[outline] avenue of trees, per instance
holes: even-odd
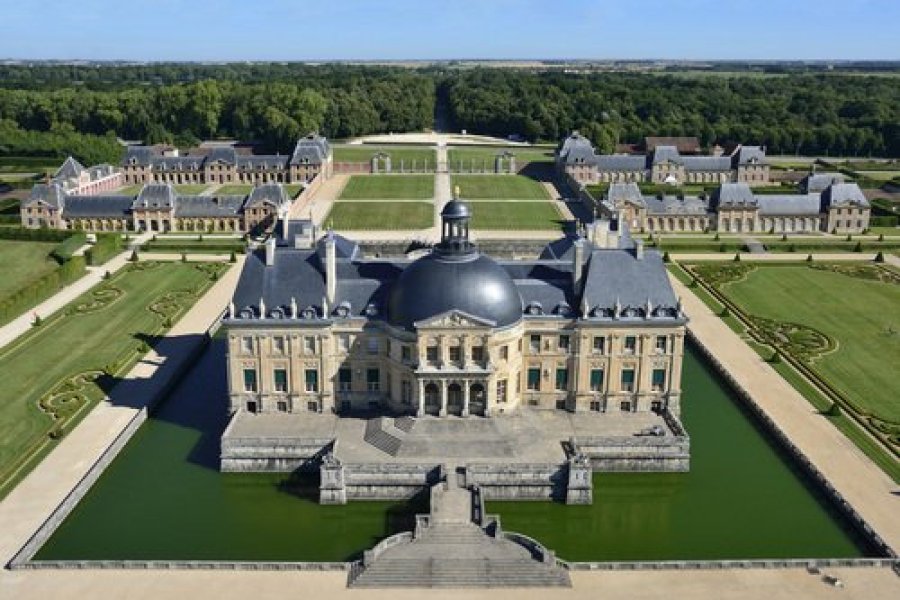
[[[585,75],[505,69],[414,69],[373,66],[274,64],[38,65],[0,65],[0,155],[74,155],[90,164],[98,155],[111,162],[118,159],[113,137],[189,146],[206,137],[229,137],[260,143],[260,151],[289,151],[297,138],[313,130],[335,139],[374,133],[423,130],[432,127],[436,110],[455,129],[503,136],[517,134],[533,141],[557,141],[576,128],[607,153],[619,142],[639,142],[645,135],[696,135],[704,145],[733,142],[766,145],[770,153],[900,157],[900,86],[895,76],[809,74],[758,77],[738,76],[685,77],[674,75],[603,73]]]

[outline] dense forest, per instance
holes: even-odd
[[[0,65],[0,154],[55,155],[70,152],[91,163],[98,155],[116,161],[112,136],[188,146],[203,138],[223,136],[255,141],[266,151],[287,151],[298,136],[315,129],[334,139],[379,132],[420,130],[432,127],[436,107],[455,129],[506,136],[515,133],[533,141],[557,141],[574,128],[582,131],[604,151],[611,151],[617,142],[637,142],[646,135],[697,135],[705,145],[738,141],[766,145],[771,153],[900,157],[900,86],[893,76],[806,74],[761,77],[747,76],[682,77],[677,75],[602,73],[586,75],[506,69],[455,70],[277,63],[212,65],[182,64],[76,66],[66,65]]]

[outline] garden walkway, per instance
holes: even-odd
[[[900,488],[850,441],[815,410],[813,406],[683,284],[674,277],[670,276],[675,293],[682,298],[684,309],[690,320],[688,328],[728,371],[737,382],[859,513],[892,548],[900,549]]]
[[[0,328],[0,348],[4,347],[29,330],[36,314],[45,319],[56,312],[100,282],[106,272],[115,273],[127,263],[131,253],[131,249],[127,249],[100,266],[87,268],[87,274],[64,288],[48,299],[24,313],[17,318]],[[149,240],[152,234],[146,233],[133,239],[130,244],[139,245]]]

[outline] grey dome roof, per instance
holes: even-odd
[[[458,218],[467,218],[471,216],[470,207],[464,202],[455,199],[446,203],[441,212],[441,217]]]
[[[522,317],[522,300],[517,288],[506,270],[490,258],[476,253],[468,260],[449,260],[433,253],[416,260],[406,268],[391,288],[388,303],[388,320],[392,325],[412,330],[416,322],[453,310],[458,310],[479,318],[494,322],[498,328],[518,322]]]

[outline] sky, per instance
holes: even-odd
[[[177,61],[479,59],[788,59],[900,60],[900,0],[324,0],[0,0],[0,58]]]

